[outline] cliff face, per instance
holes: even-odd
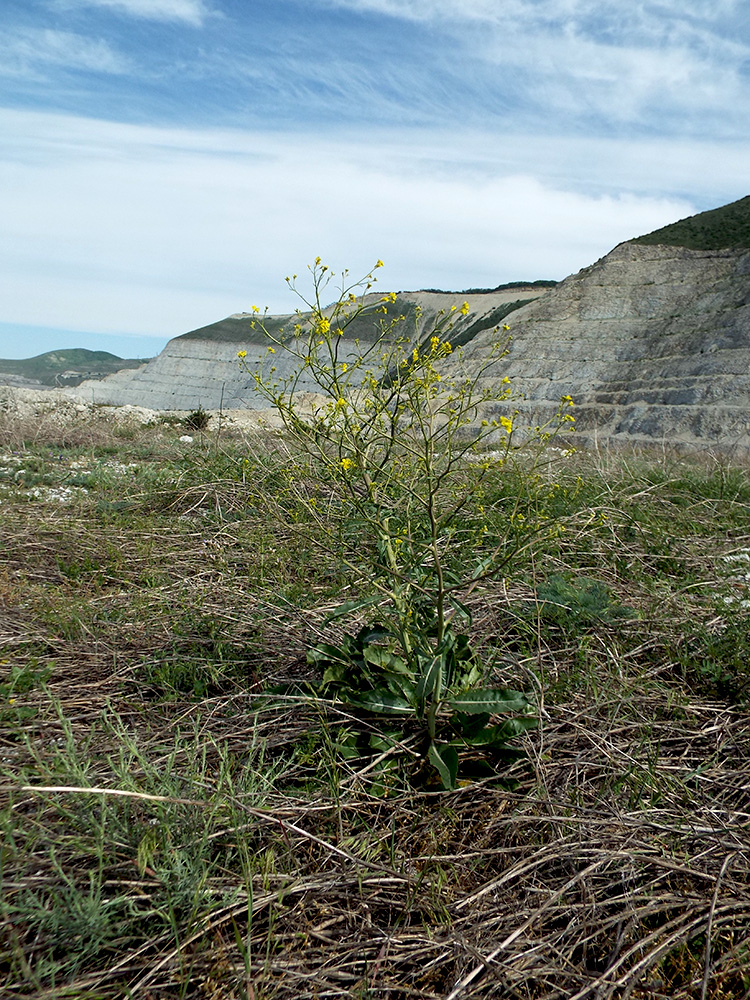
[[[513,339],[509,355],[498,364],[498,372],[509,376],[526,401],[518,405],[522,416],[537,423],[553,413],[561,395],[570,394],[576,402],[576,426],[582,441],[663,442],[697,446],[750,449],[750,250],[694,250],[678,246],[645,245],[633,242],[622,244],[601,260],[561,283],[544,297],[508,317]],[[466,354],[478,363],[486,351],[489,337],[482,333],[466,347]]]
[[[117,405],[131,404],[157,410],[192,410],[200,406],[209,411],[238,408],[257,409],[268,405],[256,391],[251,373],[259,361],[267,358],[267,343],[252,326],[254,317],[250,314],[238,314],[204,328],[193,331],[171,340],[158,357],[136,371],[118,373],[102,380],[82,383],[74,392],[89,402]],[[494,328],[518,302],[529,301],[547,293],[547,289],[522,287],[488,293],[456,294],[433,292],[399,292],[395,303],[389,307],[389,316],[403,315],[405,319],[398,329],[400,335],[419,341],[431,331],[440,312],[468,300],[471,312],[467,318],[457,316],[451,335],[452,340],[470,339],[486,328]],[[370,313],[348,327],[341,346],[340,361],[347,361],[356,351],[355,338],[362,343],[371,342],[377,331],[380,315]],[[265,319],[266,326],[275,334],[290,335],[297,316],[272,316]],[[282,379],[294,368],[291,359],[280,350],[272,358],[277,370],[273,378]],[[312,384],[303,380],[298,384],[301,391],[315,389]],[[240,365],[237,355],[242,350],[247,352],[244,365]],[[380,294],[367,297],[370,304],[379,301]]]
[[[551,289],[527,288],[463,296],[429,292],[400,293],[392,311],[406,315],[404,330],[418,340],[428,333],[438,312],[467,299],[472,313],[465,319],[459,317],[450,340],[464,344],[465,359],[477,366],[486,358],[494,327],[504,320],[512,327],[510,353],[495,365],[490,381],[507,375],[525,400],[517,404],[522,422],[539,423],[553,414],[562,395],[569,394],[575,400],[577,436],[582,445],[598,441],[671,444],[750,451],[750,249],[704,249],[630,242],[617,246],[609,255]],[[266,346],[251,327],[251,317],[243,314],[172,340],[160,356],[136,372],[121,372],[101,381],[85,383],[74,391],[90,401],[168,409],[258,408],[266,404],[254,390],[252,377],[238,365],[237,352],[246,349],[249,370],[265,355]],[[356,336],[363,340],[373,337],[372,319],[360,321],[342,341],[342,361]],[[290,329],[296,317],[268,318],[276,330]],[[289,363],[278,350],[274,357],[278,378],[286,374]],[[517,309],[519,299],[529,303]]]

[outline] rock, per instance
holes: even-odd
[[[194,410],[200,407],[210,412],[241,409],[253,410],[267,407],[267,401],[257,393],[251,372],[261,360],[276,366],[275,379],[284,379],[297,364],[279,350],[271,359],[267,353],[268,342],[258,334],[254,314],[237,314],[210,326],[187,333],[170,341],[158,357],[137,370],[120,371],[100,381],[86,381],[75,389],[76,394],[94,403],[114,405],[133,404],[160,410]],[[468,317],[457,316],[452,334],[474,335],[470,331],[493,326],[518,303],[532,300],[546,293],[546,288],[520,286],[487,293],[408,292],[399,294],[389,309],[389,316],[405,316],[404,324],[399,327],[399,335],[409,334],[417,340],[431,329],[440,312],[468,300],[471,312]],[[383,314],[371,315],[351,325],[342,339],[341,361],[354,359],[357,349],[353,341],[372,342]],[[266,316],[265,321],[269,329],[290,336],[298,316]],[[298,387],[302,392],[315,390],[314,383],[303,380]],[[378,303],[380,294],[367,296],[368,304]],[[240,351],[247,351],[243,364],[237,359]]]
[[[499,409],[498,416],[518,407],[520,427],[544,423],[554,415],[563,394],[574,399],[578,442],[585,444],[651,444],[750,452],[750,201],[749,197],[619,245],[608,255],[550,290],[528,286],[473,293],[399,292],[388,314],[406,318],[398,332],[416,343],[429,334],[442,311],[469,301],[470,315],[455,314],[449,340],[464,347],[464,360],[475,373],[486,364],[498,324],[508,317],[512,339],[508,354],[483,375],[489,386],[508,376],[521,400]],[[82,383],[74,392],[90,403],[145,407],[148,411],[204,409],[238,425],[278,426],[255,387],[252,371],[262,361],[276,365],[275,378],[282,380],[294,369],[294,362],[279,349],[272,357],[250,314],[239,314],[172,340],[158,357],[137,370],[121,371],[101,381]],[[341,340],[340,361],[355,356],[355,339],[366,345],[377,335],[373,315],[352,323]],[[296,316],[266,317],[266,322],[276,334],[291,337]],[[312,394],[315,384],[302,379],[296,388]],[[446,370],[457,371],[457,354],[445,361]],[[246,352],[243,366],[237,361],[239,351]],[[383,300],[372,294],[370,304]]]
[[[544,297],[509,316],[512,340],[510,351],[490,379],[506,374],[526,400],[519,406],[524,419],[540,422],[552,416],[562,395],[569,394],[575,401],[576,428],[581,441],[665,442],[676,445],[750,449],[750,249],[696,250],[683,247],[623,243],[601,260],[564,281]],[[466,355],[478,366],[486,356],[491,337],[483,332],[466,347]]]

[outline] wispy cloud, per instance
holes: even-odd
[[[136,17],[160,21],[179,21],[196,26],[201,26],[210,12],[203,0],[54,0],[56,7],[69,9],[87,7],[107,8]]]
[[[113,50],[105,40],[66,31],[28,28],[6,33],[0,37],[0,75],[21,76],[36,75],[45,67],[92,71],[97,73],[120,74],[128,72],[130,68],[129,61]]]
[[[645,25],[666,17],[677,17],[692,21],[701,20],[713,21],[725,18],[740,9],[741,0],[692,0],[688,6],[681,0],[641,0],[625,6],[618,0],[538,0],[532,3],[527,0],[454,0],[311,0],[319,6],[337,7],[362,12],[371,12],[418,21],[479,21],[507,25],[519,22],[536,25],[555,22],[582,22],[587,20],[606,23],[616,19],[619,24],[638,24]]]
[[[429,23],[446,34],[454,48],[456,62],[470,75],[479,75],[481,63],[494,67],[518,102],[544,113],[554,110],[580,120],[593,113],[611,124],[640,122],[644,128],[657,127],[680,132],[687,128],[700,131],[702,114],[714,114],[723,132],[746,129],[745,117],[738,122],[737,108],[750,104],[750,42],[739,0],[644,0],[627,4],[616,0],[498,0],[340,0],[312,0],[323,8]]]

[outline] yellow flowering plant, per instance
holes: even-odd
[[[374,270],[355,282],[343,271],[332,305],[322,304],[336,275],[318,258],[310,268],[313,293],[308,299],[298,291],[295,277],[286,280],[304,302],[291,332],[281,331],[258,317],[255,321],[266,342],[266,357],[251,369],[240,351],[240,362],[251,372],[258,392],[277,410],[286,431],[285,443],[295,470],[288,480],[318,538],[360,577],[367,593],[340,606],[328,620],[372,608],[373,622],[336,646],[322,642],[308,652],[308,660],[323,670],[322,692],[374,713],[418,720],[424,734],[423,759],[434,767],[446,789],[456,785],[462,749],[508,757],[507,740],[535,724],[527,698],[520,692],[482,687],[485,671],[467,636],[457,625],[471,626],[471,617],[463,598],[487,578],[502,571],[522,548],[532,544],[538,525],[519,527],[518,510],[509,512],[507,534],[488,545],[485,527],[477,531],[469,514],[479,504],[486,475],[506,463],[517,447],[511,384],[493,373],[507,349],[507,327],[497,330],[496,342],[482,362],[470,366],[450,339],[457,318],[469,314],[469,303],[439,314],[426,337],[417,311],[409,324],[402,313],[391,313],[397,295],[373,293]],[[570,415],[561,411],[554,427],[537,428],[530,440],[543,444]],[[516,716],[496,725],[491,717],[510,712]],[[277,359],[283,354],[287,363],[280,377]],[[307,404],[311,389],[317,402]]]

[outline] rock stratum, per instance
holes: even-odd
[[[158,410],[192,410],[200,406],[209,411],[236,409],[261,409],[269,404],[257,393],[252,372],[259,361],[267,358],[268,340],[258,331],[254,315],[242,313],[180,336],[169,342],[159,356],[135,371],[122,371],[103,379],[84,382],[74,391],[89,402],[113,405],[131,404]],[[395,303],[389,305],[389,317],[404,316],[398,331],[416,342],[428,337],[443,310],[447,312],[457,303],[469,302],[469,317],[457,316],[451,335],[453,343],[467,343],[482,331],[493,329],[513,311],[547,292],[547,288],[519,285],[512,288],[483,293],[411,292],[398,293]],[[353,360],[358,349],[355,342],[370,344],[379,333],[382,314],[370,311],[347,326],[339,355],[341,361]],[[275,336],[292,338],[297,316],[265,316],[264,324]],[[275,379],[282,379],[291,373],[296,362],[280,350],[274,355]],[[383,296],[379,293],[365,296],[366,306],[377,305]],[[314,391],[316,385],[303,379],[297,387],[302,391]],[[247,351],[243,365],[238,360],[238,351]]]
[[[468,300],[470,315],[458,318],[450,339],[463,347],[465,362],[478,367],[486,360],[498,323],[508,322],[512,338],[508,354],[487,373],[490,382],[508,375],[521,399],[513,404],[522,422],[539,424],[553,415],[562,395],[570,395],[576,403],[577,437],[581,443],[663,444],[684,447],[750,452],[750,197],[617,246],[607,256],[550,289],[533,285],[471,293],[399,292],[390,313],[402,314],[415,342],[428,335],[439,312]],[[123,371],[99,381],[85,382],[74,391],[90,402],[141,406],[156,410],[260,408],[265,405],[254,389],[252,377],[238,365],[237,352],[244,349],[248,368],[265,355],[267,345],[244,313],[173,339],[158,357],[136,371]],[[354,337],[366,342],[374,336],[373,320],[364,318],[347,330],[346,351],[354,352]],[[288,333],[297,317],[268,317],[275,332]],[[286,375],[284,358],[276,352],[277,377]]]
[[[508,356],[498,365],[526,399],[518,405],[521,413],[538,423],[552,416],[563,393],[575,400],[577,436],[584,442],[664,443],[691,447],[750,450],[750,249],[694,250],[677,246],[650,245],[623,243],[600,261],[569,278],[538,300],[509,316],[512,338]],[[483,331],[464,350],[478,364],[486,354],[490,337]]]

